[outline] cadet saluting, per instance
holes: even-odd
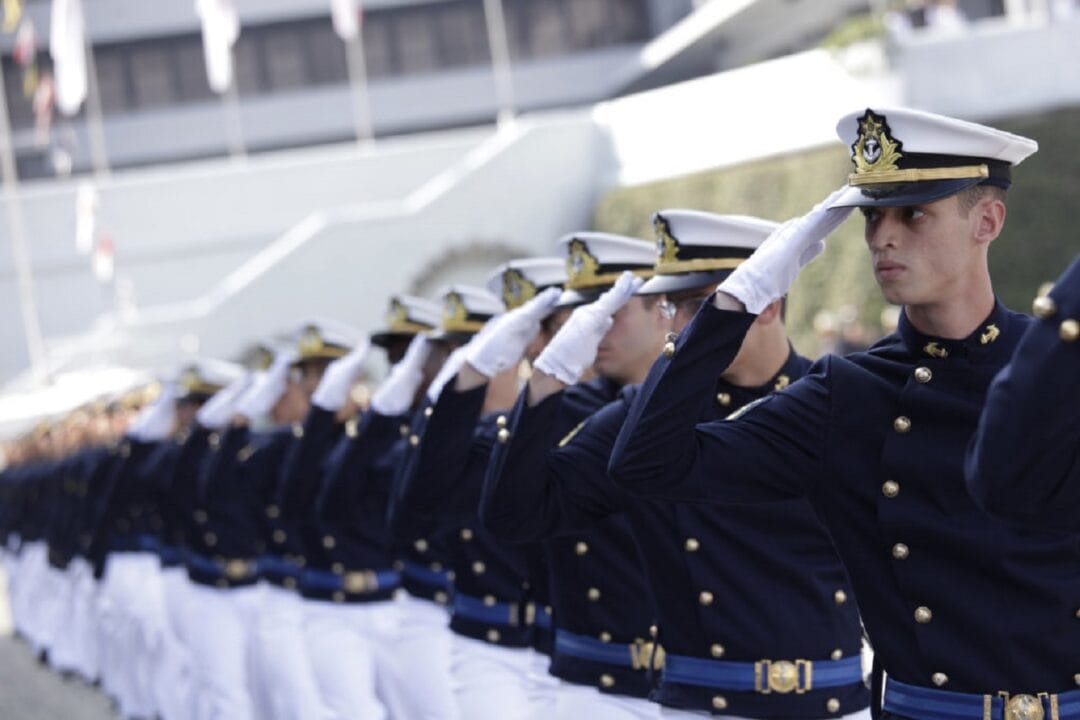
[[[842,118],[837,131],[852,146],[855,169],[848,186],[818,209],[827,215],[862,207],[877,281],[889,301],[905,305],[898,331],[864,353],[823,359],[784,392],[767,397],[731,421],[694,424],[697,404],[717,365],[730,359],[739,345],[726,330],[785,293],[799,271],[824,245],[818,227],[797,222],[776,234],[728,278],[690,324],[671,355],[655,364],[616,442],[610,467],[614,481],[637,493],[674,497],[754,502],[805,494],[832,534],[852,578],[879,668],[889,674],[883,698],[887,718],[1080,718],[1080,551],[1073,536],[1018,531],[981,513],[964,488],[963,454],[982,410],[986,389],[1031,321],[995,302],[987,266],[988,247],[1003,229],[1010,169],[1037,149],[1033,141],[979,125],[909,110],[867,111]]]

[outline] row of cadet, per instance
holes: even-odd
[[[1001,229],[1012,167],[1036,150],[1035,142],[996,129],[899,108],[851,114],[837,126],[855,165],[846,185],[803,216],[782,225],[753,217],[668,209],[654,215],[655,243],[601,233],[574,233],[558,241],[559,257],[514,260],[496,269],[485,288],[453,286],[435,303],[409,296],[393,297],[385,329],[367,336],[326,320],[305,325],[256,370],[199,361],[133,416],[121,402],[51,444],[41,437],[0,476],[0,516],[15,627],[56,669],[100,681],[125,718],[203,719],[486,718],[907,718],[914,720],[1080,719],[1080,495],[1077,350],[1080,262],[1035,304],[1038,320],[1007,310],[992,297],[986,250]],[[784,299],[794,279],[854,207],[862,208],[876,277],[887,299],[904,306],[898,330],[865,352],[811,362],[795,353],[784,331]],[[384,348],[393,367],[366,403],[353,391],[372,347]],[[875,649],[873,668],[863,668],[864,633]]]

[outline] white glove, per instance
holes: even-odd
[[[605,292],[593,303],[577,308],[535,361],[534,368],[554,377],[566,385],[575,384],[586,369],[593,364],[601,340],[613,323],[613,315],[626,304],[643,283],[643,279],[626,270],[609,290]]]
[[[470,343],[455,349],[448,357],[426,390],[426,394],[431,403],[435,403],[447,383],[456,376],[466,360],[466,356],[469,351],[472,341]],[[472,339],[475,340],[480,338],[483,331]]]
[[[371,399],[371,408],[380,414],[390,416],[403,414],[411,407],[416,391],[423,379],[423,368],[431,349],[426,337],[419,333],[412,340],[402,360],[395,364],[384,381],[374,393]]]
[[[541,321],[550,314],[558,300],[562,290],[553,287],[543,291],[529,301],[491,321],[492,328],[490,332],[481,333],[467,344],[466,362],[479,373],[490,378],[514,365],[520,361],[528,344],[538,335]]]
[[[196,413],[196,419],[200,425],[211,430],[220,430],[226,426],[236,412],[237,402],[253,381],[253,373],[245,372],[224,388],[216,393],[203,404]]]
[[[329,364],[312,396],[312,404],[328,411],[335,412],[345,405],[351,388],[356,380],[361,368],[367,357],[370,347],[370,343],[365,337],[347,354]]]
[[[262,418],[268,414],[284,393],[286,389],[289,369],[296,356],[292,353],[278,353],[271,367],[264,371],[259,372],[245,393],[237,400],[235,412],[251,420]]]
[[[846,186],[834,192],[805,215],[787,221],[774,231],[765,241],[718,286],[718,290],[737,298],[751,314],[759,314],[769,303],[786,295],[801,269],[825,249],[824,239],[849,216],[853,207],[830,209],[830,205],[846,190]]]
[[[176,418],[175,404],[176,394],[176,386],[172,383],[166,383],[162,388],[157,398],[138,413],[127,430],[127,435],[137,440],[145,442],[155,442],[167,438],[172,431]]]

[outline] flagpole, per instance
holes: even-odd
[[[95,58],[92,42],[87,31],[85,44],[88,81],[88,89],[86,101],[86,118],[92,167],[95,175],[99,178],[109,178],[110,172],[103,122],[103,115],[98,83]]]
[[[491,51],[497,110],[497,122],[501,124],[513,119],[515,114],[513,85],[509,47],[502,2],[501,0],[484,0],[484,11],[488,37]]]
[[[355,134],[358,144],[362,146],[374,139],[373,121],[370,108],[370,97],[368,91],[366,60],[363,47],[362,28],[358,28],[356,33],[350,38],[345,41],[350,88],[353,108]]]
[[[7,209],[8,224],[11,240],[20,306],[32,375],[36,384],[43,384],[47,379],[44,342],[35,297],[32,268],[25,237],[25,226],[19,194],[19,184],[14,154],[4,78],[0,72],[0,181]]]
[[[226,140],[230,157],[236,160],[244,160],[247,154],[243,134],[243,130],[238,83],[235,72],[232,72],[227,91],[222,94],[223,111],[225,116],[225,122]],[[228,53],[233,54],[232,47]]]

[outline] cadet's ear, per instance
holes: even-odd
[[[1002,231],[1006,215],[1006,204],[994,194],[981,200],[976,209],[977,213],[974,234],[975,241],[979,244],[990,244]]]

